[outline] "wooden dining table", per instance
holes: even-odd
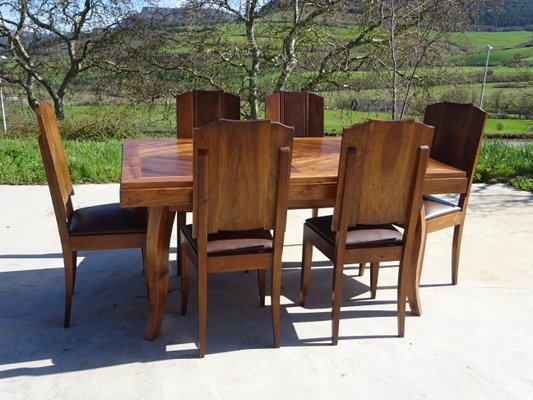
[[[120,185],[120,203],[122,207],[140,206],[149,208],[149,217],[146,249],[145,272],[148,289],[148,319],[144,334],[146,339],[151,340],[158,336],[165,309],[168,287],[170,238],[175,217],[177,212],[179,225],[185,223],[185,212],[192,211],[193,187],[192,168],[193,160],[191,139],[154,139],[152,140],[126,140],[123,145],[122,171]],[[341,142],[341,137],[296,137],[293,142],[291,171],[289,193],[289,208],[293,209],[334,207],[336,194],[338,166]],[[468,182],[465,172],[430,158],[424,181],[423,194],[454,193],[462,193],[466,191]],[[425,236],[425,210],[421,209],[414,250],[406,267],[409,284],[407,295],[412,315],[421,315],[421,308],[418,287]]]

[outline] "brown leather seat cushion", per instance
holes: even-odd
[[[237,231],[223,231],[208,235],[208,246],[207,253],[210,255],[237,254],[242,254],[266,251],[271,251],[273,238],[269,230],[255,229],[257,230]],[[192,225],[185,225],[182,229],[188,240],[196,251],[197,249],[197,241],[192,236]]]
[[[68,223],[69,231],[71,235],[86,235],[136,233],[141,233],[146,232],[147,228],[148,214],[146,208],[139,207],[125,208],[121,208],[118,203],[106,204],[88,207],[79,208],[73,212]]]
[[[461,211],[461,208],[454,204],[446,201],[437,197],[431,196],[424,196],[424,203],[426,216],[426,220],[430,220],[434,218]]]
[[[391,223],[386,225],[358,225],[349,229],[347,236],[347,248],[366,247],[374,247],[388,245],[398,245],[402,244],[403,234]],[[335,232],[331,231],[332,216],[321,216],[323,217],[311,218],[306,220],[305,224],[331,243],[335,244]]]

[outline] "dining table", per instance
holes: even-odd
[[[148,316],[143,336],[148,340],[153,340],[158,336],[166,305],[169,276],[169,251],[171,235],[176,215],[178,226],[185,224],[185,213],[193,210],[193,145],[191,139],[132,139],[124,141],[122,151],[122,168],[120,184],[120,205],[124,207],[140,206],[148,208],[149,213],[145,254],[145,274],[148,290]],[[341,137],[295,137],[293,143],[289,195],[289,209],[334,207],[337,188],[337,179],[341,142]],[[467,190],[468,180],[465,172],[430,158],[423,183],[423,194],[463,193]],[[425,211],[422,206],[416,231],[414,250],[405,266],[408,279],[407,297],[412,315],[421,315],[422,310],[418,291],[425,240]]]

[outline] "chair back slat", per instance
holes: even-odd
[[[64,224],[68,219],[72,211],[71,195],[73,194],[73,186],[60,136],[54,111],[51,105],[45,101],[40,101],[35,109],[40,130],[39,145],[42,157],[54,208],[55,214],[61,229]]]
[[[193,129],[220,119],[231,119],[240,120],[240,97],[230,93],[219,91],[194,90],[180,94],[176,96],[177,138],[192,138]]]
[[[477,160],[488,113],[470,104],[463,104],[447,102],[432,104],[427,107],[425,112],[424,123],[435,127],[434,135],[430,153],[430,157],[437,160],[460,169],[466,171],[468,178],[472,177]]]
[[[392,223],[404,225],[409,215],[411,204],[412,184],[417,171],[420,147],[430,145],[432,138],[433,128],[413,120],[379,121],[371,120],[364,123],[357,124],[344,128],[341,149],[336,204],[334,211],[332,229],[338,231],[343,201],[350,202],[348,221],[348,226],[354,226],[358,224],[366,224],[370,225]],[[354,171],[351,175],[352,182],[345,182],[345,171],[347,162],[355,162]],[[350,187],[349,198],[345,198],[344,188]]]
[[[324,100],[322,96],[307,92],[283,92],[276,92],[265,98],[265,118],[274,121],[280,122],[284,124],[295,128],[295,137],[301,137],[313,136],[320,137],[324,135]]]
[[[274,229],[276,221],[279,165],[280,149],[285,148],[292,149],[293,128],[265,120],[243,121],[222,120],[195,129],[193,135],[193,235],[197,237],[196,227],[200,210],[200,204],[207,204],[207,232],[229,231],[255,229]],[[198,163],[198,154],[207,152],[207,193],[202,193],[201,188],[197,186],[197,177],[200,173]],[[199,196],[207,196],[207,201],[201,202]]]

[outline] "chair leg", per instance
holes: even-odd
[[[65,285],[65,305],[64,324],[64,328],[68,328],[70,324],[70,320],[75,278],[77,256],[77,252],[64,252],[64,263]]]
[[[301,277],[300,292],[299,296],[300,306],[304,306],[305,304],[308,289],[311,270],[312,254],[312,242],[306,241],[304,236],[304,240],[302,254],[302,264]]]
[[[342,262],[336,260],[334,270],[333,291],[332,295],[333,299],[332,314],[332,345],[338,345],[339,331],[340,315],[342,292],[342,288],[343,266]]]
[[[266,270],[264,269],[258,269],[257,271],[258,277],[259,297],[260,302],[260,306],[263,307],[265,306],[266,280]]]
[[[280,261],[275,262],[272,269],[271,286],[271,296],[272,318],[273,336],[275,349],[280,347],[280,303],[281,281],[281,259]]]
[[[142,249],[141,247],[142,259],[142,263],[143,267],[142,270],[145,282],[145,285],[147,294],[147,298],[149,298],[150,294],[147,275],[145,269],[147,253],[146,249],[143,247]]]
[[[181,252],[181,257],[180,261],[181,269],[181,315],[185,315],[187,311],[189,294],[189,279],[190,263],[188,258],[185,252]]]
[[[75,290],[76,279],[77,265],[77,251],[73,251],[72,254],[73,273],[72,292],[73,294]]]
[[[404,272],[404,268],[403,261],[401,261],[399,266],[398,277],[397,300],[397,312],[398,334],[399,337],[404,337],[405,327],[406,303],[407,298],[406,283],[406,275]]]
[[[365,268],[366,268],[366,264],[365,262],[361,262],[360,264],[359,262],[359,271],[358,276],[360,277],[364,276]]]
[[[372,262],[371,265],[371,275],[370,279],[371,287],[371,299],[375,299],[376,297],[377,289],[377,285],[379,273],[379,262]]]
[[[318,208],[313,208],[312,211],[312,217],[314,218],[318,217]]]
[[[205,356],[206,346],[206,334],[207,312],[207,266],[205,265],[199,260],[197,268],[198,274],[197,278],[198,292],[198,320],[199,342],[198,346],[199,348],[199,357],[202,358]]]
[[[458,277],[458,273],[460,252],[462,237],[463,227],[463,223],[455,226],[454,229],[453,239],[452,246],[452,284],[457,286]]]
[[[178,262],[177,267],[177,275],[179,276],[181,273],[181,248],[180,237],[181,227],[185,225],[186,223],[186,213],[184,212],[178,212],[176,213],[177,235],[177,257],[176,257]]]

